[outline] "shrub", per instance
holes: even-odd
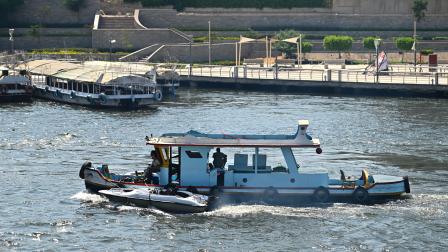
[[[412,48],[414,43],[414,39],[411,37],[399,37],[395,39],[395,43],[397,48],[402,51],[406,52],[407,51],[411,51]]]
[[[308,53],[312,51],[313,45],[311,42],[303,42],[303,40],[301,45],[302,47],[302,53]]]
[[[349,52],[352,47],[353,42],[353,38],[349,36],[339,36],[331,35],[325,37],[323,42],[324,44],[324,48],[331,51],[337,51],[339,54],[339,58],[341,58],[341,52]]]
[[[427,56],[428,55],[433,54],[434,50],[433,52],[433,49],[429,48],[425,49],[424,49],[420,51],[420,54]]]
[[[379,39],[379,37],[375,37],[369,36],[371,37],[367,37],[363,38],[363,47],[366,49],[371,50],[375,50],[374,40],[377,39]],[[381,43],[382,45],[382,40]]]

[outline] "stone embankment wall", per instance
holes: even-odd
[[[92,45],[91,35],[93,31],[89,28],[41,28],[34,30],[30,28],[16,28],[14,34],[14,48],[21,50],[26,50],[44,48],[90,48]],[[11,43],[9,40],[9,36],[2,36],[0,39],[0,49],[5,49],[9,50],[11,47]]]
[[[77,12],[70,10],[65,6],[62,0],[25,0],[23,5],[8,17],[9,22],[16,24],[21,27],[32,24],[47,26],[62,25],[88,25],[92,24],[95,13],[100,9],[100,0],[85,0],[84,6]]]
[[[214,29],[225,30],[239,29],[244,30],[250,28],[257,30],[264,30],[268,29],[275,30],[290,28],[312,30],[404,30],[412,29],[413,17],[411,9],[413,0],[333,0],[333,5],[331,9],[319,8],[309,9],[305,8],[295,9],[272,9],[266,8],[261,10],[257,9],[200,9],[188,8],[182,13],[169,8],[161,9],[144,9],[140,11],[140,22],[147,27],[174,27],[187,30],[208,29],[208,19],[212,22]],[[448,29],[448,1],[438,0],[429,0],[428,10],[425,19],[419,23],[419,29],[439,30]]]

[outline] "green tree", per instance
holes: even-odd
[[[370,37],[364,37],[363,40],[363,47],[369,51],[369,63],[373,60],[371,58],[372,54],[372,51],[376,50],[375,45],[374,43],[375,39],[381,39],[378,37],[368,36]],[[381,41],[382,43],[382,40]]]
[[[414,16],[415,21],[420,22],[425,16],[425,12],[427,9],[428,1],[426,0],[414,0],[414,1],[412,9]]]
[[[297,46],[291,43],[281,41],[282,40],[295,37],[299,37],[300,35],[297,31],[293,30],[283,30],[275,34],[275,39],[279,40],[278,42],[273,43],[273,48],[281,52],[286,54],[287,57],[291,57],[293,54],[297,52]]]
[[[79,11],[84,4],[85,4],[85,0],[63,0],[64,5],[69,9],[75,12],[79,12]]]
[[[353,42],[353,38],[349,36],[341,36],[332,35],[324,37],[323,44],[324,42],[324,48],[327,50],[333,51],[337,51],[339,54],[339,58],[341,58],[341,52],[347,52],[351,50]]]
[[[417,23],[419,23],[425,16],[425,12],[427,9],[428,1],[426,0],[414,0],[414,2],[412,8],[414,19],[414,39],[413,43],[415,44],[414,53],[414,64],[416,64],[417,41]]]
[[[411,37],[399,37],[395,39],[395,43],[397,48],[402,52],[403,52],[402,56],[402,60],[401,60],[403,63],[404,52],[406,52],[411,51],[414,43],[414,39]]]

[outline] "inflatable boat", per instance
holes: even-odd
[[[109,200],[125,204],[131,204],[140,207],[153,207],[165,212],[176,213],[198,213],[207,211],[208,207],[208,197],[203,195],[194,194],[187,191],[179,191],[160,188],[139,188],[135,189],[129,188],[113,188],[108,190],[100,190],[99,194],[108,198]]]

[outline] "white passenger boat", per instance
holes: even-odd
[[[141,188],[137,189],[127,188],[115,188],[107,190],[100,190],[99,194],[108,198],[113,201],[125,204],[131,204],[140,207],[154,207],[165,212],[176,213],[195,213],[206,212],[208,205],[208,197],[203,195],[196,194],[186,191],[179,191],[161,188],[159,187],[154,187],[150,188]]]
[[[13,72],[6,68],[0,68],[1,72],[0,79],[0,102],[24,102],[31,101],[33,88],[31,84],[30,78],[25,74],[27,73],[23,71],[17,74],[18,73]]]
[[[59,102],[101,108],[122,108],[131,109],[143,107],[156,104],[162,100],[162,92],[156,81],[156,71],[149,71],[144,74],[135,74],[131,71],[114,65],[94,64],[90,63],[82,64],[52,60],[35,60],[19,66],[18,68],[28,71],[32,76],[32,81],[34,89],[34,95],[40,98],[51,100]]]
[[[159,154],[162,164],[158,184],[165,185],[176,182],[179,188],[189,189],[190,191],[213,195],[220,194],[238,196],[246,196],[267,201],[286,200],[295,200],[306,197],[319,202],[344,200],[348,199],[360,203],[368,203],[375,199],[382,199],[393,198],[410,192],[409,179],[405,177],[378,175],[370,175],[365,169],[359,177],[347,177],[342,170],[340,178],[330,178],[328,172],[305,172],[297,163],[293,150],[305,148],[314,148],[317,154],[321,154],[320,141],[311,137],[307,132],[309,122],[305,120],[299,120],[297,133],[293,135],[242,135],[204,134],[194,131],[182,133],[165,134],[159,137],[147,137],[147,144],[152,145]],[[135,177],[117,176],[106,180],[101,172],[90,165],[83,168],[80,175],[84,177],[87,188],[93,189],[123,186],[132,187],[147,186]],[[234,155],[229,158],[233,163],[219,167],[214,167],[211,163],[211,153],[216,146]]]

